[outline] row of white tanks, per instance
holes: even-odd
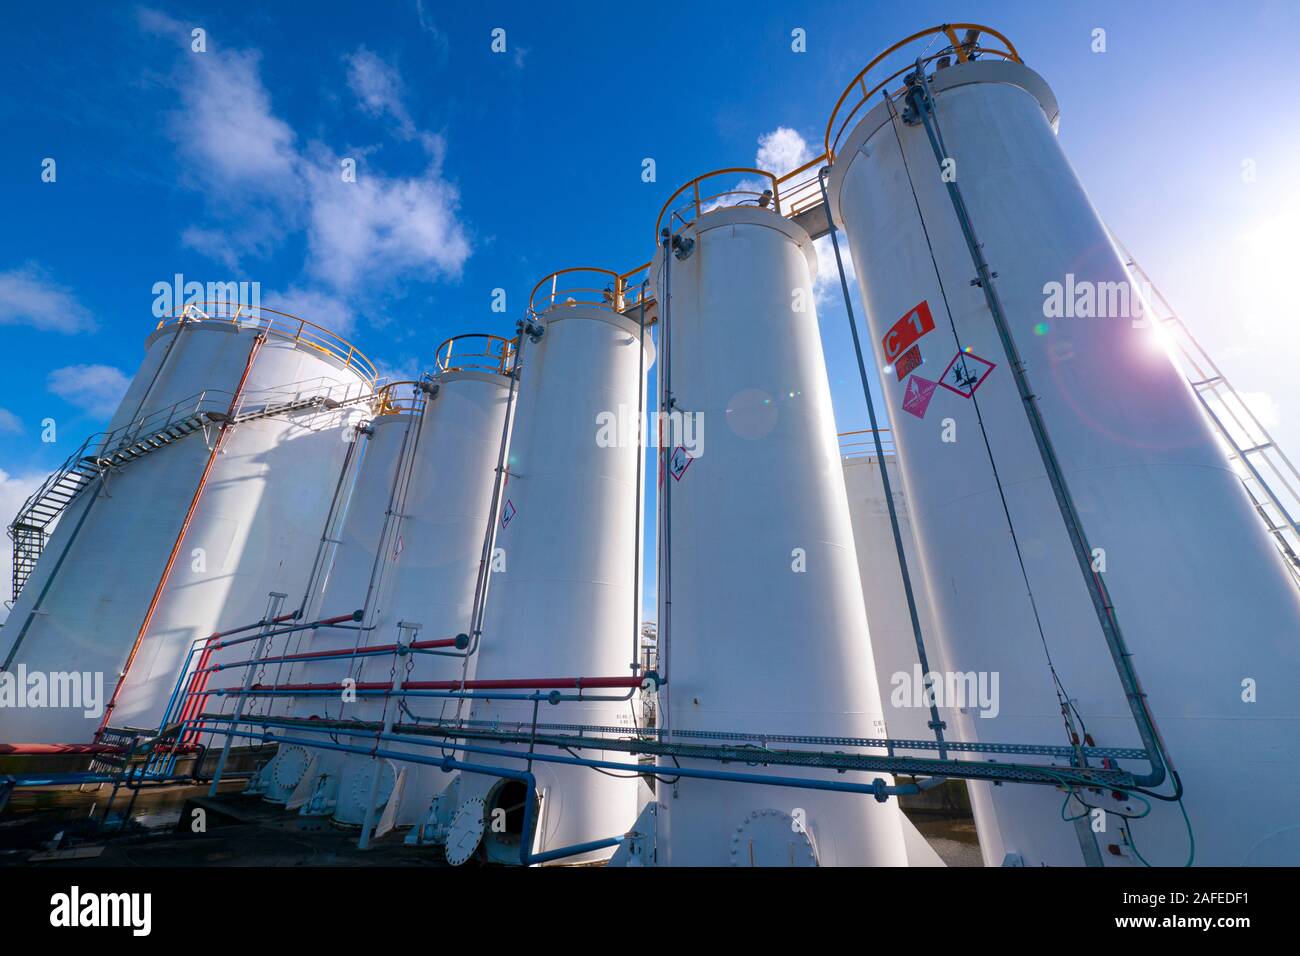
[[[0,632],[0,659],[30,672],[102,675],[101,705],[8,709],[0,714],[0,740],[23,742],[89,743],[101,727],[156,729],[190,646],[210,633],[260,619],[270,591],[301,595],[331,502],[331,491],[348,454],[345,440],[361,417],[373,384],[373,367],[355,350],[321,330],[270,311],[236,318],[186,317],[161,324],[147,340],[145,358],[113,417],[103,443],[88,452],[100,457],[169,429],[174,436],[191,416],[217,413],[200,428],[111,471],[70,500]],[[255,416],[230,427],[218,446],[224,414]]]
[[[637,551],[640,486],[636,445],[597,441],[601,414],[643,405],[646,373],[654,361],[654,346],[638,324],[604,305],[568,303],[545,312],[540,337],[522,339],[522,349],[498,372],[453,368],[438,371],[415,409],[373,420],[332,568],[315,603],[315,619],[356,607],[365,609],[356,647],[473,636],[468,647],[335,661],[298,661],[285,684],[302,693],[282,708],[299,718],[462,722],[471,728],[528,729],[534,716],[528,680],[629,676],[641,619]],[[415,824],[410,841],[448,843],[448,856],[460,861],[482,842],[486,859],[518,863],[523,789],[516,781],[361,756],[294,746],[283,748],[254,785],[269,798],[347,824],[364,824],[368,813],[395,825]],[[624,833],[637,814],[638,780],[539,761],[530,767],[537,782],[537,821],[530,847],[539,852]],[[594,693],[556,708],[542,701],[539,722],[628,727],[633,719],[631,689]],[[390,683],[399,667],[405,692],[346,701],[338,691],[343,680]],[[522,684],[467,698],[420,684],[478,679]],[[396,743],[393,750],[452,753],[469,762],[519,770],[521,759]],[[339,629],[318,631],[293,654],[340,647]],[[609,855],[607,850],[565,858],[581,863]],[[367,737],[339,735],[345,744],[366,745]],[[541,747],[537,753],[570,757],[565,750]],[[594,752],[596,759],[618,759],[623,754]],[[519,361],[517,395],[510,375]]]
[[[1045,282],[1128,282],[1128,275],[1055,140],[1056,104],[1044,81],[1022,64],[972,61],[937,71],[929,81],[940,125],[1039,403],[1171,760],[1185,789],[1182,804],[1107,793],[1081,795],[1110,814],[1099,831],[1064,821],[1088,806],[1048,786],[970,785],[985,864],[1081,864],[1094,848],[1106,864],[1156,863],[1182,863],[1194,829],[1198,864],[1279,863],[1300,860],[1300,827],[1286,794],[1296,785],[1298,704],[1285,690],[1299,675],[1300,602],[1178,370],[1133,316],[1044,322]],[[257,681],[289,683],[294,697],[252,697],[253,713],[402,722],[460,719],[482,728],[528,727],[533,703],[491,696],[364,696],[349,704],[334,690],[346,676],[365,684],[631,675],[639,626],[637,443],[597,441],[599,414],[640,407],[654,351],[643,329],[604,303],[556,303],[540,314],[541,336],[521,336],[520,374],[448,365],[408,404],[371,419],[360,452],[346,455],[359,413],[339,409],[311,443],[298,422],[267,419],[263,456],[315,449],[309,487],[225,478],[240,515],[213,512],[209,523],[239,536],[230,579],[164,588],[152,672],[169,692],[183,650],[200,634],[259,618],[267,590],[306,596],[306,619],[364,610],[357,628],[311,631],[276,653],[471,637],[468,649],[295,663]],[[678,229],[681,254],[657,253],[649,279],[665,318],[672,407],[706,422],[702,452],[660,469],[661,563],[659,733],[678,744],[795,735],[813,738],[930,738],[927,707],[886,705],[917,659],[876,460],[840,461],[815,307],[816,258],[807,232],[773,210],[745,204],[706,211]],[[983,676],[997,699],[940,703],[948,739],[977,743],[1069,745],[1066,718],[1097,747],[1137,747],[1137,735],[986,305],[926,133],[882,104],[866,114],[839,149],[829,177],[830,211],[853,256],[898,452],[890,467],[932,669]],[[673,772],[719,764],[661,758],[653,794],[635,779],[534,760],[540,794],[533,849],[543,851],[632,832],[654,834],[651,854],[620,851],[616,861],[682,865],[907,865],[934,860],[896,805],[855,794],[705,780]],[[463,860],[482,841],[488,859],[517,860],[519,787],[496,778],[285,745],[255,785],[270,797],[354,825],[380,814]],[[88,522],[61,575],[40,609],[19,604],[10,620],[31,620],[21,657],[70,665],[79,642],[117,668],[135,632],[118,624],[112,642],[89,638],[121,588],[97,583],[106,549],[157,508],[183,509],[200,463],[172,489],[142,485],[111,529]],[[237,379],[252,335],[203,324],[185,329],[196,362],[182,383]],[[541,723],[629,727],[638,712],[624,699],[540,704]],[[174,513],[135,556],[137,613],[180,516]],[[895,369],[890,334],[911,316],[920,365]],[[86,740],[83,729],[51,729],[47,715],[6,739]],[[323,365],[347,388],[347,372],[295,342],[280,342],[284,360]],[[833,781],[850,775],[752,763],[743,772]],[[299,518],[300,542],[290,551],[252,540]],[[234,428],[223,460],[260,435],[252,421]],[[437,752],[518,769],[523,761],[447,749]],[[259,355],[249,384],[305,380],[304,368],[257,380]],[[217,333],[241,347],[195,349]],[[41,565],[23,596],[43,594]],[[629,761],[627,753],[586,751],[584,756]],[[338,735],[341,742],[370,747],[374,737]],[[173,591],[185,614],[164,615]]]

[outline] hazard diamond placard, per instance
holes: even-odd
[[[966,398],[971,398],[976,390],[996,367],[994,363],[968,352],[958,352],[945,370],[940,381],[943,387]]]
[[[919,418],[924,418],[929,405],[939,384],[914,374],[910,378],[904,390],[902,405],[903,410]]]
[[[680,481],[685,472],[690,466],[694,459],[685,449],[684,446],[678,446],[672,454],[669,463],[669,470],[674,480]]]

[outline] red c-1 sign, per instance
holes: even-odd
[[[934,329],[934,322],[929,309],[927,301],[922,301],[894,324],[881,340],[886,361],[891,363],[921,337]]]

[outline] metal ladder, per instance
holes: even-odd
[[[1191,332],[1128,249],[1112,234],[1112,238],[1124,258],[1126,265],[1150,293],[1143,303],[1164,334],[1191,387],[1220,436],[1230,449],[1230,458],[1257,513],[1282,554],[1286,566],[1296,583],[1300,586],[1300,526],[1295,518],[1300,512],[1300,473]]]
[[[142,438],[132,434],[133,426],[128,426],[113,433],[91,435],[26,501],[8,527],[8,533],[13,542],[12,600],[16,601],[35,568],[49,537],[51,525],[85,489],[106,474],[200,431],[207,425],[225,420],[225,412],[198,409],[187,400],[183,405],[172,406],[163,425]],[[260,408],[233,416],[232,423],[239,423],[307,410],[332,410],[370,399],[364,394],[341,400],[322,395],[268,404]],[[110,444],[116,434],[121,434],[120,444],[104,455],[87,454],[93,446]],[[200,394],[196,407],[201,408],[205,398]]]
[[[83,491],[108,472],[112,471],[198,431],[208,422],[210,412],[188,412],[143,438],[124,438],[121,444],[105,455],[86,454],[89,449],[105,441],[102,433],[90,437],[26,500],[8,529],[14,548],[12,583],[12,597],[15,602],[34,569],[48,539],[50,526]]]

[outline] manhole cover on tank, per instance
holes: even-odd
[[[474,798],[467,801],[456,810],[449,827],[445,848],[446,859],[452,866],[459,866],[468,860],[474,853],[482,839],[485,829],[485,806],[482,798]]]
[[[272,777],[277,786],[286,791],[292,791],[300,781],[310,761],[310,756],[305,748],[295,745],[291,745],[281,748],[273,763],[272,772]]]
[[[746,815],[733,833],[730,850],[730,866],[739,867],[817,867],[818,863],[810,837],[801,827],[796,826],[793,817],[784,811],[769,808],[755,810]]]

